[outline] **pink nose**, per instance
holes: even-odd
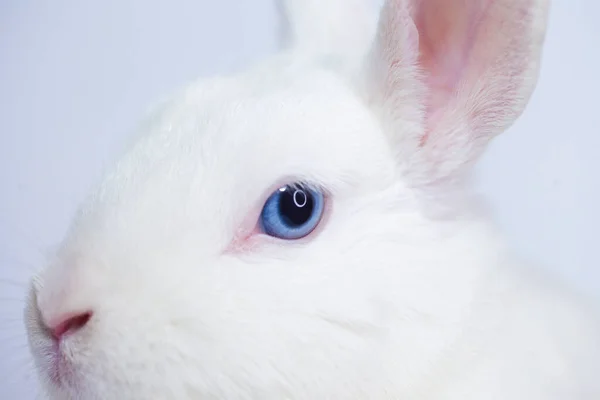
[[[52,325],[49,329],[52,335],[56,340],[60,340],[64,336],[73,334],[79,331],[87,325],[92,316],[92,312],[88,312],[71,314],[66,315],[59,319],[57,323]]]

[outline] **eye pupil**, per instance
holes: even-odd
[[[314,206],[312,197],[306,193],[303,189],[295,189],[286,187],[286,190],[281,192],[281,196],[279,204],[279,211],[281,216],[290,227],[303,225],[311,218]]]
[[[260,225],[264,233],[278,238],[290,240],[297,239],[305,236],[312,232],[319,223],[324,210],[324,196],[321,191],[313,189],[308,186],[301,183],[297,183],[282,187],[272,194],[266,202],[261,213],[260,220]]]
[[[300,208],[305,206],[307,202],[307,197],[304,191],[300,190],[295,190],[293,196],[294,202],[296,206]]]

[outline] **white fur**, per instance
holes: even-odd
[[[351,59],[361,57],[368,49],[373,39],[377,25],[377,18],[378,4],[372,0],[277,0],[276,4],[281,12],[282,28],[281,40],[284,48],[292,48],[297,52],[304,52],[314,55],[329,55],[333,54]]]
[[[422,184],[429,168],[406,160],[406,139],[422,126],[417,74],[409,63],[400,67],[415,81],[392,94],[409,113],[399,116],[384,110],[390,103],[376,101],[377,78],[371,69],[340,73],[336,63],[291,47],[242,75],[197,81],[160,109],[83,206],[54,261],[35,279],[26,318],[32,350],[49,399],[400,399],[431,400],[502,399],[525,400],[589,400],[600,398],[600,323],[586,303],[533,268],[522,266],[512,257],[464,183],[434,187]],[[327,190],[329,210],[316,235],[293,243],[257,235],[249,248],[227,250],[237,234],[255,223],[265,199],[280,183],[307,178]],[[86,327],[64,341],[63,353],[70,367],[70,376],[59,385],[47,381],[49,339],[42,325],[67,312],[93,310],[94,315]],[[531,92],[535,76],[521,90]],[[534,58],[538,56],[538,45],[530,47]],[[403,2],[391,0],[388,10]]]

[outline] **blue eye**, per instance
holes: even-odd
[[[281,188],[272,194],[266,202],[260,216],[260,225],[264,233],[270,236],[288,240],[298,239],[306,236],[314,230],[320,221],[324,210],[324,195],[319,191],[310,188],[302,184],[292,184]]]

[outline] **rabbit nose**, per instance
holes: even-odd
[[[49,324],[48,328],[54,339],[59,340],[68,335],[76,334],[86,326],[90,320],[93,314],[90,310],[85,312],[77,313],[70,313],[62,315],[56,319],[53,323]]]
[[[59,274],[56,278],[62,280],[57,284],[53,281],[47,280],[43,281],[39,278],[33,280],[29,289],[29,301],[28,318],[31,324],[31,328],[47,337],[59,342],[69,336],[81,334],[83,330],[89,326],[96,313],[90,302],[89,291],[81,290],[70,283],[69,279],[64,279]]]

